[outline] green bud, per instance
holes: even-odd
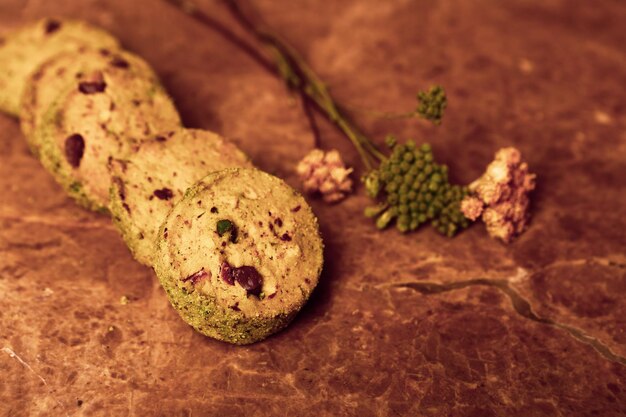
[[[385,138],[385,143],[390,149],[394,147],[396,145],[397,141],[394,135],[387,135]]]
[[[404,216],[400,216],[396,224],[397,229],[402,233],[405,233],[409,231],[410,221],[409,217]]]
[[[403,160],[406,162],[410,163],[414,160],[414,156],[412,152],[408,151],[410,152],[405,152],[403,156]]]
[[[364,176],[363,180],[365,187],[367,195],[372,198],[376,198],[380,191],[381,185],[380,172],[374,169]]]
[[[364,210],[364,215],[369,218],[373,218],[377,216],[389,206],[382,204],[379,205],[367,207]]]
[[[406,205],[405,203],[400,205],[398,210],[400,214],[407,214],[409,212],[409,208],[407,204]]]
[[[397,215],[396,211],[393,207],[391,208],[390,208],[384,212],[377,218],[376,223],[377,228],[382,229],[386,228],[391,220]]]

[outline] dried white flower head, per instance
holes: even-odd
[[[523,162],[519,150],[512,147],[508,147],[499,150],[483,175],[468,187],[472,194],[464,199],[461,204],[461,210],[467,218],[474,220],[481,216],[490,235],[507,243],[523,232],[527,225],[529,218],[529,199],[528,195],[535,187],[536,174],[529,173],[527,163]]]
[[[342,200],[346,195],[352,191],[352,181],[349,176],[353,168],[346,168],[341,156],[337,150],[332,150],[326,153],[320,149],[314,149],[301,160],[297,167],[297,171],[306,193],[314,193],[319,192],[326,203],[333,203]]]

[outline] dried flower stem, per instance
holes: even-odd
[[[385,155],[381,153],[367,136],[358,129],[338,107],[325,84],[316,74],[305,61],[291,46],[265,27],[253,23],[251,19],[242,11],[238,3],[234,0],[223,0],[232,15],[243,28],[263,44],[273,57],[273,61],[269,60],[241,38],[226,28],[223,24],[204,13],[195,6],[193,2],[185,0],[164,0],[178,8],[196,20],[218,32],[226,39],[244,51],[270,72],[283,78],[289,88],[299,92],[303,99],[304,106],[312,105],[329,120],[337,126],[356,148],[368,172],[378,163],[386,159]]]

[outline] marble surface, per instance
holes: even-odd
[[[252,0],[262,17],[302,52],[363,129],[380,143],[387,132],[432,143],[437,158],[449,165],[453,180],[466,183],[479,176],[499,146],[518,146],[540,179],[533,197],[533,220],[527,233],[507,247],[489,238],[480,224],[449,240],[428,229],[404,236],[391,229],[381,233],[361,213],[368,201],[362,189],[340,205],[328,206],[312,198],[327,247],[325,272],[311,301],[288,329],[261,343],[245,347],[230,346],[198,335],[176,316],[152,271],[134,262],[108,218],[77,208],[29,153],[16,121],[0,115],[0,416],[6,416],[465,416],[626,416],[626,113],[626,31],[626,3],[614,0],[575,2],[562,0],[376,1]],[[162,1],[89,0],[85,1],[1,0],[0,32],[48,14],[80,18],[105,27],[154,65],[189,126],[211,129],[233,139],[263,168],[297,186],[294,164],[312,147],[315,140],[298,98],[255,62],[211,30],[195,22]],[[371,118],[365,110],[406,111],[415,106],[415,91],[435,82],[446,86],[450,105],[442,127],[436,128],[415,120],[394,121]],[[340,149],[351,165],[360,165],[347,140],[319,118],[322,146]],[[220,2],[203,0],[200,7],[232,29],[241,32]]]

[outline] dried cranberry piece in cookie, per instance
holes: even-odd
[[[171,189],[167,188],[161,188],[163,189],[159,189],[155,190],[153,194],[158,198],[162,200],[168,200],[172,198],[173,196],[173,192]]]
[[[95,81],[91,82],[89,81],[79,82],[79,91],[84,94],[94,94],[104,92],[106,88],[106,83],[103,81]]]
[[[248,295],[252,294],[258,297],[261,293],[263,281],[263,279],[259,272],[252,266],[244,266],[237,268],[233,268],[231,274],[237,282],[242,287],[246,290]]]
[[[72,167],[76,168],[79,166],[84,153],[85,145],[84,138],[79,134],[74,134],[65,139],[65,155],[68,162]]]

